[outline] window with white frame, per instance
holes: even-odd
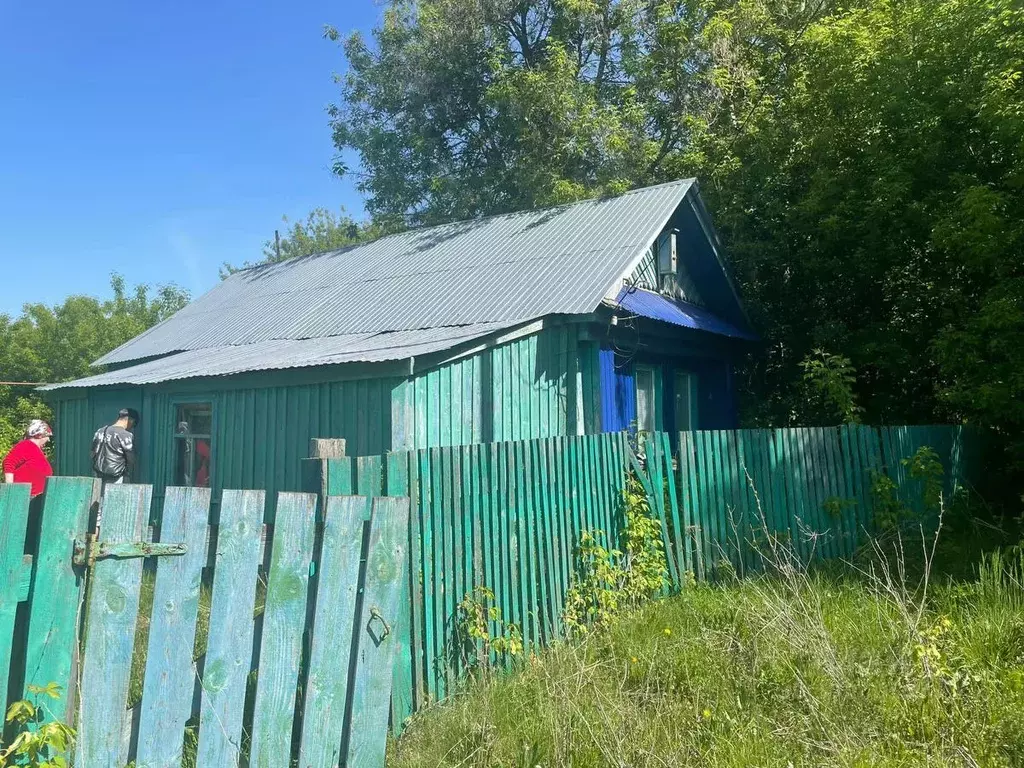
[[[635,371],[636,401],[636,421],[638,431],[647,432],[654,432],[656,428],[655,377],[655,369],[648,366],[637,365]]]

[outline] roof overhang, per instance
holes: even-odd
[[[209,348],[182,352],[139,364],[69,382],[41,387],[40,391],[49,391],[108,386],[145,385],[196,378],[221,377],[253,372],[317,367],[351,363],[371,363],[404,360],[446,351],[506,330],[519,323],[479,323],[470,325],[368,334],[354,334],[317,339],[264,341],[251,344]]]
[[[759,338],[752,333],[719,317],[707,310],[690,303],[640,288],[622,288],[614,301],[607,301],[606,305],[619,312],[671,324],[680,327],[745,341],[755,341]]]

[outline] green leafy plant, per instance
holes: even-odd
[[[861,414],[863,410],[857,403],[853,389],[856,382],[856,371],[849,358],[829,353],[821,349],[816,349],[799,364],[803,370],[803,383],[813,396],[820,400],[824,409],[832,416],[836,416],[844,423],[859,423]]]
[[[901,465],[907,469],[910,478],[920,483],[921,488],[920,507],[916,510],[903,503],[898,496],[899,486],[893,478],[881,472],[872,471],[871,476],[874,522],[879,531],[893,531],[909,523],[920,522],[922,516],[938,512],[943,503],[943,482],[944,470],[937,453],[930,446],[922,446],[912,456],[901,460]]]
[[[624,546],[623,576],[622,589],[626,603],[631,609],[648,601],[662,590],[666,583],[667,575],[667,564],[660,523],[651,513],[649,500],[641,483],[634,475],[629,475],[623,495],[625,524],[622,534]]]
[[[563,620],[567,634],[571,637],[584,635],[589,632],[606,630],[615,624],[623,613],[637,608],[660,594],[666,583],[667,565],[659,523],[651,514],[649,501],[641,483],[632,475],[627,481],[623,496],[624,527],[621,533],[622,549],[610,547],[604,530],[583,531],[577,551],[577,568],[575,577],[566,595]]]
[[[60,698],[61,687],[52,682],[46,686],[27,686],[34,698],[20,700],[11,704],[7,711],[5,722],[16,725],[16,735],[10,744],[0,749],[0,766],[29,766],[33,768],[66,768],[69,764],[65,755],[75,741],[75,730],[52,716],[41,702],[45,697],[56,700]],[[47,714],[52,718],[47,720]]]
[[[908,469],[910,477],[922,483],[922,494],[921,501],[926,511],[937,511],[942,503],[944,469],[937,453],[929,446],[923,446],[917,450],[913,456],[902,460],[901,464]]]
[[[831,496],[823,502],[823,508],[826,513],[831,519],[836,520],[842,519],[845,513],[854,507],[857,503],[856,499],[850,498],[844,498],[836,496]]]
[[[486,673],[490,670],[492,654],[515,657],[523,652],[522,634],[517,624],[503,620],[500,608],[494,604],[496,598],[493,590],[485,586],[478,586],[466,593],[457,608],[457,644],[462,668]]]

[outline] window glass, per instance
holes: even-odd
[[[174,437],[175,447],[175,473],[173,484],[183,486],[210,487],[212,418],[212,407],[210,403],[179,404],[176,408]]]
[[[638,431],[651,432],[655,431],[655,412],[654,369],[644,366],[637,366],[635,378],[636,384],[636,416]]]
[[[676,431],[687,431],[697,428],[694,411],[696,402],[695,389],[695,378],[693,374],[682,372],[676,372],[674,380],[674,395],[675,427]]]

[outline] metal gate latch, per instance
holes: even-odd
[[[73,560],[74,565],[91,567],[99,559],[105,559],[112,558],[117,559],[140,558],[167,556],[178,556],[186,554],[186,545],[182,543],[124,542],[96,541],[91,535],[83,539],[79,538],[74,541]]]

